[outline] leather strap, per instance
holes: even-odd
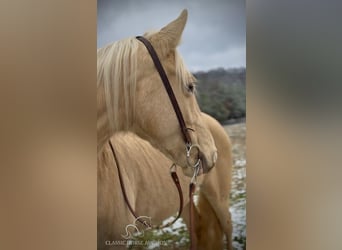
[[[193,197],[195,190],[195,183],[191,182],[189,187],[189,191],[190,209],[190,250],[196,250],[197,248],[197,241],[195,231],[195,207],[193,199]]]
[[[150,54],[156,68],[159,73],[160,77],[167,92],[170,100],[172,104],[178,120],[184,140],[186,144],[187,145],[191,145],[191,138],[189,132],[188,133],[189,128],[187,128],[181,111],[178,103],[173,91],[170,83],[163,67],[155,50],[149,41],[145,38],[141,36],[137,36],[136,38],[144,44]]]
[[[150,224],[146,221],[141,220],[137,214],[136,214],[131,205],[128,199],[121,172],[117,155],[112,144],[111,140],[109,140],[109,144],[116,164],[117,165],[119,180],[121,188],[124,198],[125,202],[127,205],[130,211],[135,218],[136,219],[145,226],[157,229],[161,229],[167,227],[171,225],[180,218],[183,208],[183,195],[181,187],[177,173],[174,171],[171,172],[171,176],[173,181],[177,188],[179,196],[180,204],[177,216],[174,220],[162,226],[161,225],[157,226]]]

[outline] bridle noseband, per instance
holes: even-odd
[[[191,151],[195,149],[199,152],[199,146],[192,143],[191,137],[189,133],[189,130],[195,131],[194,130],[186,126],[185,121],[174,93],[170,83],[163,67],[156,52],[153,47],[151,43],[145,38],[141,36],[137,36],[136,39],[137,39],[144,44],[148,51],[159,74],[170,100],[178,120],[181,131],[185,144],[186,152],[186,156],[188,165],[194,168],[194,173],[190,183],[189,189],[190,207],[190,249],[196,249],[196,241],[195,234],[194,217],[195,209],[193,201],[193,197],[195,190],[196,178],[199,173],[201,166],[201,161],[199,155],[197,160],[194,164],[190,162],[191,155]],[[171,165],[170,172],[173,180],[177,188],[179,194],[180,200],[180,206],[177,217],[171,222],[165,225],[161,226],[154,226],[150,225],[145,221],[141,221],[134,211],[128,200],[119,166],[119,163],[113,146],[110,140],[109,141],[110,146],[118,169],[118,173],[121,187],[125,201],[129,209],[133,215],[138,221],[151,228],[155,228],[160,229],[172,225],[181,215],[183,207],[183,196],[181,188],[178,177],[175,170],[175,164]]]

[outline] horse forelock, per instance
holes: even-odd
[[[186,89],[188,83],[191,82],[195,82],[195,78],[188,69],[185,64],[181,56],[178,52],[179,51],[175,51],[176,69],[176,73],[178,82],[180,83],[180,87],[182,87],[184,91],[184,89]]]

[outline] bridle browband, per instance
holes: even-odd
[[[192,165],[190,162],[190,153],[193,148],[197,148],[199,154],[199,149],[198,145],[192,143],[191,137],[188,130],[195,131],[192,129],[187,127],[185,123],[184,118],[181,111],[178,103],[168,78],[162,65],[157,54],[152,45],[147,39],[141,36],[137,36],[136,39],[137,39],[144,44],[148,51],[159,74],[170,100],[178,120],[182,135],[185,143],[186,149],[186,155],[188,164],[194,168],[194,174],[191,180],[189,188],[190,208],[190,249],[196,249],[195,224],[194,217],[195,209],[193,200],[193,196],[195,191],[196,178],[199,172],[201,165],[201,161],[199,156],[196,163]],[[114,159],[117,166],[120,184],[125,201],[130,211],[137,220],[146,226],[150,228],[154,228],[159,229],[172,225],[181,215],[183,207],[183,196],[182,191],[177,174],[175,170],[176,165],[174,164],[171,166],[170,171],[173,181],[177,188],[179,195],[180,201],[180,205],[178,213],[176,218],[172,221],[162,226],[154,226],[145,221],[141,220],[137,215],[130,204],[127,196],[120,169],[118,159],[113,146],[110,140],[109,141],[110,147],[113,154]]]

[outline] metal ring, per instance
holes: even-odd
[[[197,180],[197,177],[199,173],[201,167],[200,163],[200,159],[199,158],[198,165],[197,163],[194,167],[194,171],[193,175],[191,179],[191,183],[192,183],[196,184]]]
[[[198,158],[196,163],[193,166],[192,163],[190,161],[190,153],[193,148],[197,148],[199,154],[200,150],[200,149],[198,145],[196,144],[192,144],[194,145],[187,145],[186,150],[186,156],[188,165],[194,168],[196,168],[200,163],[200,158]]]

